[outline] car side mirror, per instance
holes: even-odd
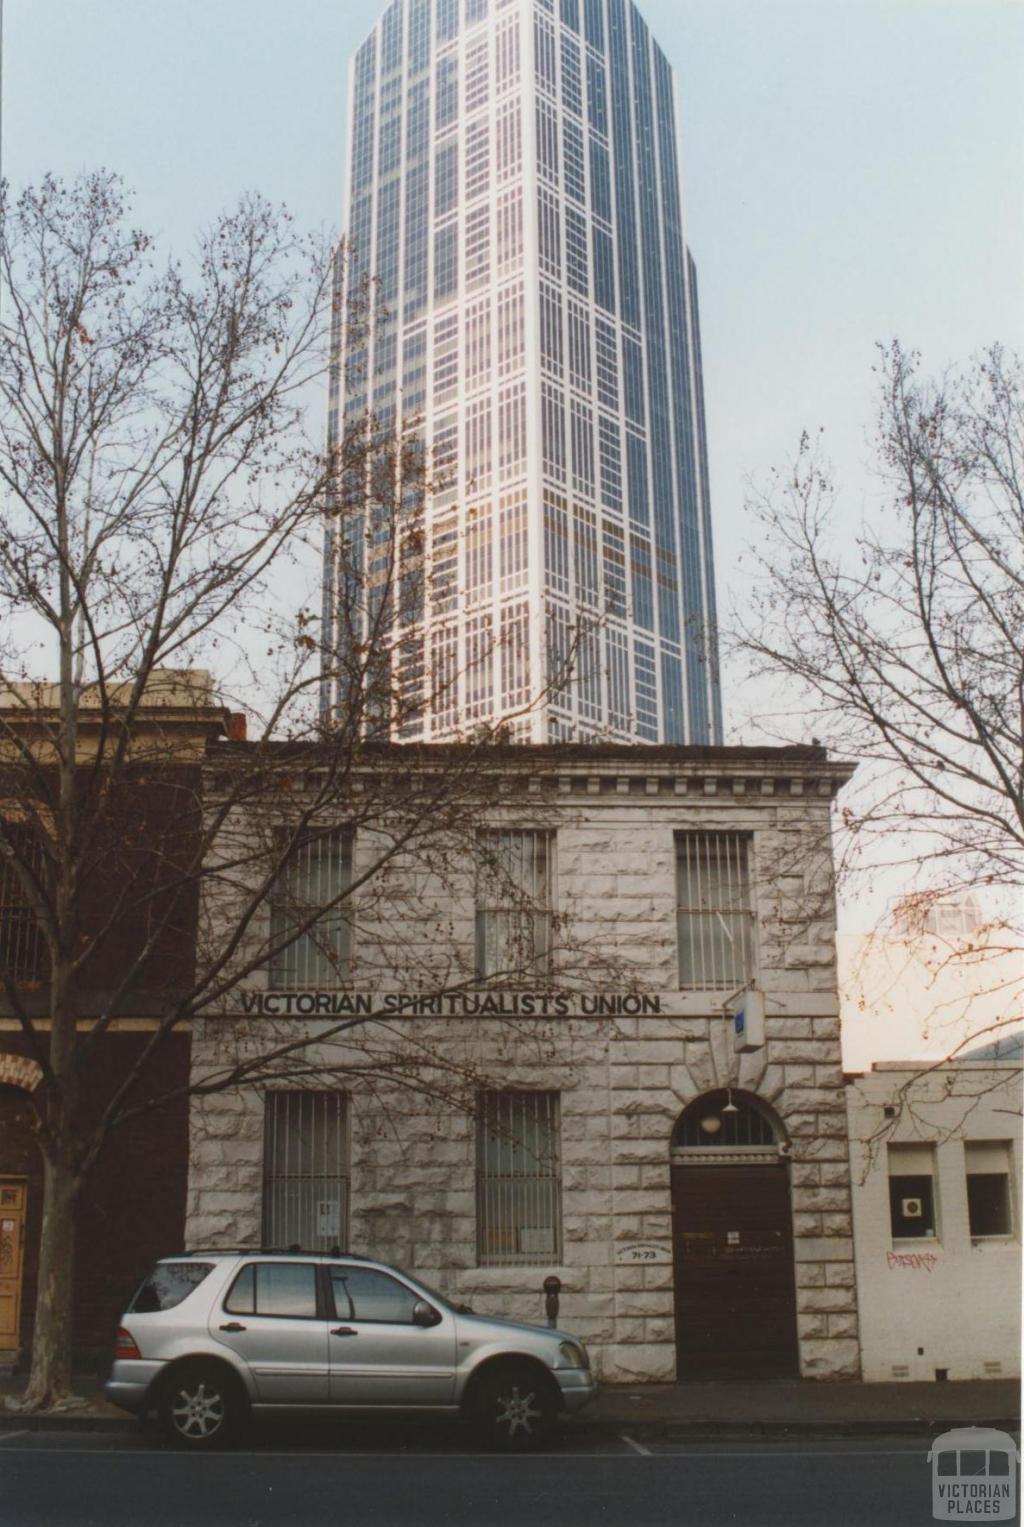
[[[432,1327],[440,1322],[441,1316],[427,1301],[420,1299],[415,1302],[412,1313],[412,1322],[418,1326],[425,1327]]]

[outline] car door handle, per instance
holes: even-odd
[[[231,1322],[220,1326],[221,1331],[232,1333],[243,1332],[247,1329],[246,1326],[238,1322]]]
[[[350,1327],[340,1326],[331,1330],[330,1334],[336,1336],[354,1336],[359,1334],[356,1330]]]

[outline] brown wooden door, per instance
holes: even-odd
[[[0,1350],[11,1350],[19,1346],[19,1332],[26,1193],[25,1183],[0,1182]]]
[[[798,1369],[792,1230],[788,1174],[785,1165],[672,1166],[676,1307],[677,1370],[680,1378],[723,1376],[796,1376]]]

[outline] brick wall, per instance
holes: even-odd
[[[140,1116],[112,1135],[84,1186],[77,1213],[76,1268],[73,1338],[78,1362],[102,1367],[109,1361],[118,1319],[137,1281],[156,1257],[182,1248],[187,1168],[187,1100],[181,1097],[172,1104]],[[31,1130],[31,1115],[25,1094],[13,1088],[0,1088],[0,1176],[24,1177],[29,1182],[21,1312],[21,1341],[25,1356],[30,1348],[36,1291],[36,1274],[42,1205],[42,1164]],[[84,1067],[82,1093],[92,1111],[99,1109],[137,1055],[148,1035],[136,1032],[113,1033],[103,1040]],[[179,1034],[167,1041],[139,1093],[140,1100],[185,1084],[188,1075],[189,1035]],[[13,1052],[24,1048],[14,1034],[0,1035],[0,1048]]]

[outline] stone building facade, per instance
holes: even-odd
[[[543,1320],[542,1280],[553,1273],[563,1282],[559,1322],[588,1341],[599,1375],[613,1382],[781,1372],[821,1379],[858,1376],[860,1364],[845,1095],[840,1057],[830,825],[831,801],[851,773],[821,750],[593,745],[498,748],[483,773],[461,862],[435,877],[427,865],[389,865],[396,897],[370,903],[353,891],[343,980],[295,979],[295,964],[235,992],[193,1028],[193,1079],[294,1036],[314,1041],[275,1078],[193,1099],[186,1240],[190,1247],[301,1243],[313,1250],[344,1246],[409,1268],[451,1298],[487,1312]],[[495,845],[520,890],[529,878],[532,902],[496,909],[472,841]],[[486,976],[512,925],[531,933],[530,970]],[[356,886],[368,847],[356,830],[345,872]],[[731,1003],[745,1007],[749,1049],[738,1051]],[[423,1064],[443,1067],[462,1103],[443,1093]],[[207,915],[230,918],[230,896]],[[443,749],[418,751],[420,768]]]

